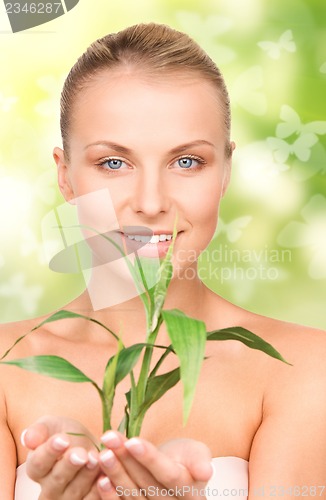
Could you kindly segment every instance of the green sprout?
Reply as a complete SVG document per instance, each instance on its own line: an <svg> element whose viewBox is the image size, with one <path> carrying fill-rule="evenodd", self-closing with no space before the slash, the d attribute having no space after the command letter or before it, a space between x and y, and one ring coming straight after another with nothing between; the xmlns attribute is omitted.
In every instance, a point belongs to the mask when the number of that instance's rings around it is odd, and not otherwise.
<svg viewBox="0 0 326 500"><path fill-rule="evenodd" d="M117 385L128 376L130 380L130 388L125 395L126 399L124 411L118 429L129 438L140 434L145 415L151 406L181 380L183 387L183 422L185 426L189 416L202 364L204 360L206 341L238 340L251 348L260 350L272 357L289 364L271 345L253 333L241 327L234 327L208 332L204 322L188 316L178 309L168 310L163 309L168 288L173 272L173 267L171 262L174 243L177 231L175 223L172 241L165 257L160 263L155 285L149 289L146 279L146 271L150 272L148 259L140 259L136 252L134 263L131 263L126 254L115 242L106 235L101 235L109 241L121 252L126 261L143 303L146 315L146 334L143 343L137 343L127 347L123 343L121 337L96 319L66 310L57 311L24 335L18 338L0 359L1 364L13 365L35 373L75 383L91 383L98 393L102 404L103 432L112 428L111 417ZM61 320L82 318L97 324L106 330L116 341L116 352L108 361L105 369L102 387L71 363L61 357L50 355L40 355L7 361L3 361L14 347L27 336L45 324ZM166 358L171 355L177 356L180 365L171 371L158 373ZM156 341L160 328L164 322L171 342L169 346L157 345ZM163 352L153 367L152 357L154 349ZM141 358L140 374L136 380L133 369Z"/></svg>

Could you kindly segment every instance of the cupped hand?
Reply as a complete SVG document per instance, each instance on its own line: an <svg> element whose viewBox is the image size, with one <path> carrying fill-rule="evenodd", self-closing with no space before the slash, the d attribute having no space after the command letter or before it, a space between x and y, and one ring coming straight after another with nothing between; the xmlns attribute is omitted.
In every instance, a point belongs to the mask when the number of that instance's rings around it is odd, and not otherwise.
<svg viewBox="0 0 326 500"><path fill-rule="evenodd" d="M86 428L77 421L66 418L47 416L40 419L26 430L22 436L23 443L30 450L26 462L27 475L41 486L41 493L38 500L97 500L101 498L96 485L100 470L98 452L92 443L94 439ZM85 436L75 436L66 433L82 434Z"/></svg>
<svg viewBox="0 0 326 500"><path fill-rule="evenodd" d="M177 439L169 441L158 447L143 439L137 438L127 439L118 432L109 431L100 439L105 448L99 455L92 445L93 438L81 424L71 419L55 417L43 417L24 432L23 441L30 451L27 460L27 474L42 487L39 500L116 500L134 496L165 497L181 497L203 500L205 486L212 474L210 451L203 443L189 439ZM89 437L76 437L64 432L83 434Z"/></svg>
<svg viewBox="0 0 326 500"><path fill-rule="evenodd" d="M174 498L179 497L195 499L205 497L205 487L213 472L210 451L203 443L189 439L177 439L169 441L158 448L146 440L138 438L127 439L117 432L109 431L102 436L102 443L106 446L106 450L102 451L100 455L100 463L103 474L98 481L98 489L101 500L116 500L120 497L124 500L134 496L163 497Z"/></svg>

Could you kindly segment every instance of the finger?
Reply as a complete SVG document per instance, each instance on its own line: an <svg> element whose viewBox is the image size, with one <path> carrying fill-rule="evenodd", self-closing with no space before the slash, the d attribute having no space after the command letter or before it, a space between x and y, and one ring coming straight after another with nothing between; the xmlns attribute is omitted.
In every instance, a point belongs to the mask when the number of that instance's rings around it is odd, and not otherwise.
<svg viewBox="0 0 326 500"><path fill-rule="evenodd" d="M48 427L43 423L39 423L37 422L26 429L22 432L21 437L21 443L29 449L33 450L45 442L50 436Z"/></svg>
<svg viewBox="0 0 326 500"><path fill-rule="evenodd" d="M27 474L29 475L32 480L38 482L48 475L52 468L63 455L68 448L70 444L69 438L64 434L57 434L39 446L28 454L26 465Z"/></svg>
<svg viewBox="0 0 326 500"><path fill-rule="evenodd" d="M22 432L21 439L22 444L28 448L33 450L42 444L52 436L59 433L67 433L76 434L71 436L70 442L77 446L82 446L86 448L91 448L96 440L86 428L78 421L66 417L44 416L37 420L37 421Z"/></svg>
<svg viewBox="0 0 326 500"><path fill-rule="evenodd" d="M97 484L97 490L99 494L101 500L116 500L121 498L122 494L118 495L116 489L107 476L102 476L98 479Z"/></svg>
<svg viewBox="0 0 326 500"><path fill-rule="evenodd" d="M114 431L108 431L101 438L102 443L111 450L122 465L134 484L146 489L150 486L160 488L161 486L147 469L130 455L130 454L126 449L124 445L127 441L127 438L118 432ZM107 468L102 467L102 470L108 475L115 485L117 485L116 481L113 476L108 470ZM112 454L107 454L108 459L112 457ZM122 485L125 483L120 483L118 484Z"/></svg>
<svg viewBox="0 0 326 500"><path fill-rule="evenodd" d="M70 448L65 454L62 459L56 462L49 473L41 482L42 492L47 498L51 499L58 498L58 496L72 500L81 498L84 492L88 493L95 478L94 470L87 469L85 466L88 462L88 455L86 450L82 448ZM79 473L83 468L83 474ZM91 483L91 476L93 480Z"/></svg>
<svg viewBox="0 0 326 500"><path fill-rule="evenodd" d="M89 492L84 498L83 500L101 500L101 498L100 494L98 490L98 486L97 481L95 481L92 486L91 490Z"/></svg>
<svg viewBox="0 0 326 500"><path fill-rule="evenodd" d="M101 468L105 475L109 478L111 482L115 487L119 486L123 486L123 488L130 490L134 490L138 488L137 484L130 475L116 455L112 450L108 449L101 452L100 455L100 464Z"/></svg>
<svg viewBox="0 0 326 500"><path fill-rule="evenodd" d="M99 495L97 489L96 483L100 473L100 468L98 460L98 455L96 458L94 452L88 452L88 461L86 465L80 468L78 472L73 479L68 485L65 490L65 497L68 500L80 500L81 497L84 500L89 498L99 500Z"/></svg>
<svg viewBox="0 0 326 500"><path fill-rule="evenodd" d="M149 472L158 483L171 488L178 486L188 485L194 482L193 478L186 468L181 464L177 463L149 442L139 438L132 438L125 442L124 446L132 458L148 470Z"/></svg>

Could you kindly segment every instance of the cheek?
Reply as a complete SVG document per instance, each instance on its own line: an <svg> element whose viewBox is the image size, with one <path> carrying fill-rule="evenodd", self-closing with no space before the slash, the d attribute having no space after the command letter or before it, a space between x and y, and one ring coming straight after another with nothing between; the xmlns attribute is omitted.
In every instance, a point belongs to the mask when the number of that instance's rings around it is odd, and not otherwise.
<svg viewBox="0 0 326 500"><path fill-rule="evenodd" d="M78 217L80 224L89 228L84 230L87 236L105 233L119 229L119 227L114 206L109 190L106 188L98 188L87 192L81 190L78 197L76 197L75 203L77 207Z"/></svg>
<svg viewBox="0 0 326 500"><path fill-rule="evenodd" d="M188 193L189 214L191 211L191 220L201 228L206 231L209 229L214 233L216 227L218 215L219 206L221 198L221 183L219 179L215 177L216 178L211 179L211 182L207 182L203 185L198 185L197 188L191 190ZM190 199L192 203L189 203Z"/></svg>

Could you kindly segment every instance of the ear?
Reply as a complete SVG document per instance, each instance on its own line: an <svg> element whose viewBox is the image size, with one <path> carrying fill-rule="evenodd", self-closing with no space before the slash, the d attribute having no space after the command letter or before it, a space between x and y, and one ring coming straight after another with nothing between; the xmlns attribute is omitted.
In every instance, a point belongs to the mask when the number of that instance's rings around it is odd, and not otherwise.
<svg viewBox="0 0 326 500"><path fill-rule="evenodd" d="M224 172L222 188L222 194L221 192L222 197L224 196L227 190L230 180L231 176L232 162L232 158L233 152L236 146L235 142L232 141L230 144L230 148L228 156L225 161L224 168Z"/></svg>
<svg viewBox="0 0 326 500"><path fill-rule="evenodd" d="M75 198L72 186L69 177L69 172L68 163L66 159L64 151L61 148L57 147L53 149L53 157L57 166L58 178L58 184L61 192L64 198L68 202L74 204L74 198Z"/></svg>

